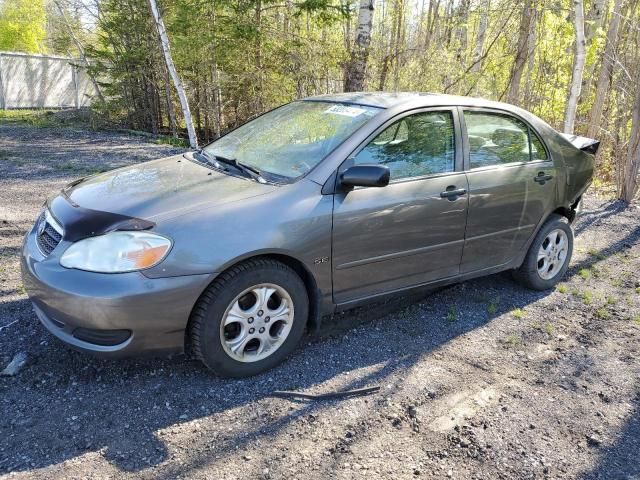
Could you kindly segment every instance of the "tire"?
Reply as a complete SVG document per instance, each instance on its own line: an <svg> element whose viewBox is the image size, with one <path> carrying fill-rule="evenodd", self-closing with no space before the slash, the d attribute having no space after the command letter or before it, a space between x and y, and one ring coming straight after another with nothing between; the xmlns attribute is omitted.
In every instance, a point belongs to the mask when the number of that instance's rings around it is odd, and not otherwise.
<svg viewBox="0 0 640 480"><path fill-rule="evenodd" d="M303 335L308 318L309 302L305 284L293 269L279 262L269 259L256 259L239 264L222 273L202 294L193 310L190 321L189 336L192 354L213 372L224 377L243 377L255 375L271 368L283 361L295 348ZM271 322L270 313L275 316Z"/></svg>
<svg viewBox="0 0 640 480"><path fill-rule="evenodd" d="M523 263L518 269L513 271L514 278L521 284L530 289L541 291L553 288L565 275L571 260L574 239L572 230L566 218L556 214L552 214L536 235L530 246ZM555 232L555 242L566 240L566 249L563 256L560 252L562 250L558 243L555 243L555 253L551 253L548 257L539 258L542 253L541 248L545 249L544 243L548 249Z"/></svg>

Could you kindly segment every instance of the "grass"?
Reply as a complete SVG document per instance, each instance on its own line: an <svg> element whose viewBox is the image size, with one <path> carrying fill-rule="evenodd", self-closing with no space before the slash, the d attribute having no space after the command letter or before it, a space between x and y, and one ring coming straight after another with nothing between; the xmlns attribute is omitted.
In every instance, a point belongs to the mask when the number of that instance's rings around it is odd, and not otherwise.
<svg viewBox="0 0 640 480"><path fill-rule="evenodd" d="M582 292L582 299L584 304L586 305L590 305L593 301L593 295L591 291L588 290L584 290L586 291Z"/></svg>
<svg viewBox="0 0 640 480"><path fill-rule="evenodd" d="M458 317L458 310L456 306L452 304L449 309L447 315L447 320L449 323L453 323L457 321Z"/></svg>
<svg viewBox="0 0 640 480"><path fill-rule="evenodd" d="M516 318L518 319L522 319L526 316L526 312L522 309L521 308L517 308L513 310L512 310L511 314Z"/></svg>
<svg viewBox="0 0 640 480"><path fill-rule="evenodd" d="M31 126L38 127L56 126L58 123L53 115L55 111L47 110L4 110L0 112L0 123L25 123Z"/></svg>
<svg viewBox="0 0 640 480"><path fill-rule="evenodd" d="M58 166L57 170L65 172L73 173L81 175L91 175L105 172L107 169L99 168L95 168L78 165L72 162L67 162Z"/></svg>
<svg viewBox="0 0 640 480"><path fill-rule="evenodd" d="M623 281L621 278L617 277L613 278L612 278L610 282L612 286L616 287L620 287L623 285Z"/></svg>
<svg viewBox="0 0 640 480"><path fill-rule="evenodd" d="M534 322L532 325L532 328L544 332L549 335L553 334L555 330L555 327L550 322L546 322L542 324L538 322Z"/></svg>
<svg viewBox="0 0 640 480"><path fill-rule="evenodd" d="M607 295L606 300L607 305L615 305L617 301L618 300L614 297L612 296L608 296Z"/></svg>
<svg viewBox="0 0 640 480"><path fill-rule="evenodd" d="M175 147L179 147L188 148L189 144L188 140L171 136L166 136L162 135L164 136L160 136L154 140L154 143L159 144L165 144L170 145Z"/></svg>
<svg viewBox="0 0 640 480"><path fill-rule="evenodd" d="M603 265L598 267L594 265L590 269L592 274L594 278L600 278L600 277L609 275L609 269L605 266Z"/></svg>
<svg viewBox="0 0 640 480"><path fill-rule="evenodd" d="M502 340L503 345L507 347L508 348L515 348L519 347L523 345L523 341L521 337L517 335L509 335Z"/></svg>
<svg viewBox="0 0 640 480"><path fill-rule="evenodd" d="M566 284L559 284L556 289L559 293L566 294L568 290L568 288Z"/></svg>
<svg viewBox="0 0 640 480"><path fill-rule="evenodd" d="M579 270L578 274L583 280L587 280L591 277L591 273L590 270L586 268L583 268Z"/></svg>
<svg viewBox="0 0 640 480"><path fill-rule="evenodd" d="M587 250L587 252L588 254L593 257L599 260L604 260L606 257L602 252L592 247Z"/></svg>
<svg viewBox="0 0 640 480"><path fill-rule="evenodd" d="M632 319L633 322L638 326L640 326L640 314L636 314Z"/></svg>
<svg viewBox="0 0 640 480"><path fill-rule="evenodd" d="M636 287L635 292L637 293L635 294L640 294L640 287Z"/></svg>
<svg viewBox="0 0 640 480"><path fill-rule="evenodd" d="M487 312L491 315L495 315L497 313L499 305L500 298L496 297L488 302L487 308Z"/></svg>
<svg viewBox="0 0 640 480"><path fill-rule="evenodd" d="M600 308L595 312L595 316L600 319L607 319L610 317L610 313L604 308Z"/></svg>

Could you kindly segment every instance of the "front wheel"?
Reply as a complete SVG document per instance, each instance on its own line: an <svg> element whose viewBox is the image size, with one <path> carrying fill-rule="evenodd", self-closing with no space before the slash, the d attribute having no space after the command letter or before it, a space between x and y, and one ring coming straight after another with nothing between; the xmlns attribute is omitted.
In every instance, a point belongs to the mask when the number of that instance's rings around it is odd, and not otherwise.
<svg viewBox="0 0 640 480"><path fill-rule="evenodd" d="M560 281L567 271L572 256L574 236L572 230L566 218L559 215L553 214L545 223L537 234L532 243L521 267L514 271L514 276L517 281L527 287L536 290L546 290L552 288Z"/></svg>
<svg viewBox="0 0 640 480"><path fill-rule="evenodd" d="M303 334L308 316L308 298L305 285L295 271L282 263L268 259L259 259L246 262L231 268L212 283L199 300L192 315L190 326L190 336L193 353L210 369L221 376L230 377L241 377L255 375L280 363L296 346Z"/></svg>

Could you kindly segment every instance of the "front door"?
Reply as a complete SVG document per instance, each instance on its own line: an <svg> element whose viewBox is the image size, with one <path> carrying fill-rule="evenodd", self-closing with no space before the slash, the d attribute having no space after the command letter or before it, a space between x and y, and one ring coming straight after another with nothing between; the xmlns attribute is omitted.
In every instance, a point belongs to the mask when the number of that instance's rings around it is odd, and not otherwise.
<svg viewBox="0 0 640 480"><path fill-rule="evenodd" d="M389 167L391 174L390 184L384 188L360 187L345 193L339 192L334 195L333 260L333 281L334 301L339 304L452 276L458 273L462 254L467 210L467 181L462 169L461 143L454 109L439 109L422 111L395 120L380 129L374 138L345 163L341 170L352 164L383 164Z"/></svg>
<svg viewBox="0 0 640 480"><path fill-rule="evenodd" d="M461 273L477 271L502 265L513 259L522 249L540 221L553 208L556 196L556 174L554 165L543 143L534 131L520 119L505 113L477 109L464 111L465 140L469 154L466 166L469 185L469 210Z"/></svg>

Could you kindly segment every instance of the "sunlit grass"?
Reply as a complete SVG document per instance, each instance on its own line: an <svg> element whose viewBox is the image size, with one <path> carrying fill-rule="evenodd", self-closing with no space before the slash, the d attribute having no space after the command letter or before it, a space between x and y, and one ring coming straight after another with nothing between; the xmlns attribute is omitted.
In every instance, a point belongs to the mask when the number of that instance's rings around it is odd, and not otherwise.
<svg viewBox="0 0 640 480"><path fill-rule="evenodd" d="M586 268L583 268L579 270L578 274L583 280L587 280L590 278L591 274L590 270Z"/></svg>

